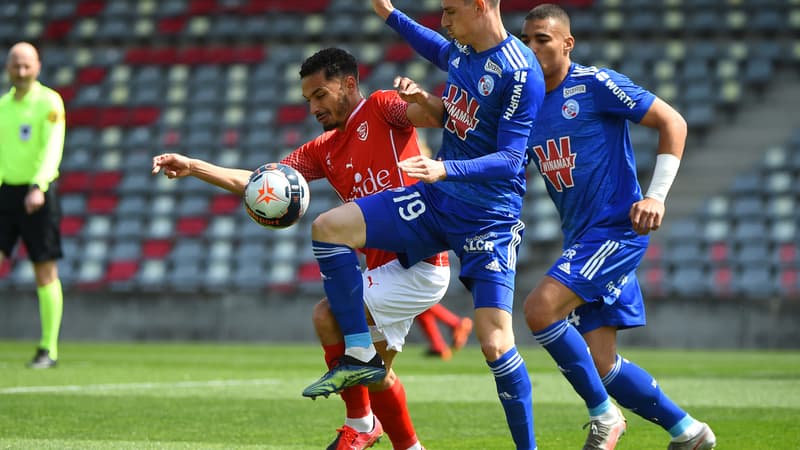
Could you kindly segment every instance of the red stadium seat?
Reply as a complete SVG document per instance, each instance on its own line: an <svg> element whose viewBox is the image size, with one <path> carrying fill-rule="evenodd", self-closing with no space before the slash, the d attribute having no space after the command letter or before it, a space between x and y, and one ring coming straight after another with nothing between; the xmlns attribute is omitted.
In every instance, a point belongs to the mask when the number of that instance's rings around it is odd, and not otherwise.
<svg viewBox="0 0 800 450"><path fill-rule="evenodd" d="M199 236L204 233L208 225L208 219L204 217L182 217L178 219L176 226L176 231L183 236Z"/></svg>
<svg viewBox="0 0 800 450"><path fill-rule="evenodd" d="M242 206L242 200L239 196L231 194L217 194L212 197L210 207L210 211L212 215L229 214L239 210Z"/></svg>
<svg viewBox="0 0 800 450"><path fill-rule="evenodd" d="M107 73L107 69L103 67L86 67L79 70L77 77L77 82L82 85L91 84L98 84L102 82L105 78Z"/></svg>
<svg viewBox="0 0 800 450"><path fill-rule="evenodd" d="M80 233L84 223L84 218L77 216L63 216L60 227L62 236L69 237L78 235Z"/></svg>
<svg viewBox="0 0 800 450"><path fill-rule="evenodd" d="M734 293L733 283L734 279L734 272L730 267L724 266L726 267L718 267L712 271L711 284L711 291L715 296L727 298L732 297Z"/></svg>
<svg viewBox="0 0 800 450"><path fill-rule="evenodd" d="M175 35L179 34L183 32L185 27L188 20L187 16L178 16L174 17L167 17L160 20L157 26L159 33L163 35Z"/></svg>
<svg viewBox="0 0 800 450"><path fill-rule="evenodd" d="M112 170L110 171L104 171L95 173L91 179L89 189L93 192L109 192L115 190L122 178L122 171Z"/></svg>
<svg viewBox="0 0 800 450"><path fill-rule="evenodd" d="M47 41L54 42L60 41L66 37L71 32L73 25L73 19L58 19L49 22L46 26L42 34L43 39Z"/></svg>
<svg viewBox="0 0 800 450"><path fill-rule="evenodd" d="M415 52L412 47L404 42L400 42L393 45L388 48L385 53L384 58L385 61L396 62L405 62L410 60L414 58Z"/></svg>
<svg viewBox="0 0 800 450"><path fill-rule="evenodd" d="M298 280L301 282L321 282L321 274L318 263L315 261L304 262L299 268L298 273Z"/></svg>
<svg viewBox="0 0 800 450"><path fill-rule="evenodd" d="M797 268L787 268L780 271L779 276L779 284L780 282L779 290L782 294L790 298L798 298L800 295L800 275Z"/></svg>
<svg viewBox="0 0 800 450"><path fill-rule="evenodd" d="M143 242L142 253L143 258L148 259L163 259L171 252L173 245L172 241L164 239L148 239Z"/></svg>
<svg viewBox="0 0 800 450"><path fill-rule="evenodd" d="M104 215L113 213L120 199L116 195L107 193L101 193L99 194L94 194L89 197L87 201L87 212L91 214L100 214Z"/></svg>
<svg viewBox="0 0 800 450"><path fill-rule="evenodd" d="M58 184L59 193L84 192L89 191L91 180L91 176L89 172L81 171L73 171L61 174Z"/></svg>
<svg viewBox="0 0 800 450"><path fill-rule="evenodd" d="M81 1L76 10L75 14L80 17L95 16L101 13L105 7L105 1L99 0L85 0Z"/></svg>
<svg viewBox="0 0 800 450"><path fill-rule="evenodd" d="M280 125L302 123L306 118L308 114L308 107L305 105L285 105L279 108L277 120Z"/></svg>
<svg viewBox="0 0 800 450"><path fill-rule="evenodd" d="M113 261L108 264L105 275L103 279L106 283L122 282L131 280L136 274L139 268L139 261L126 261Z"/></svg>
<svg viewBox="0 0 800 450"><path fill-rule="evenodd" d="M78 88L73 85L67 85L65 86L58 86L54 88L61 96L63 101L67 106L75 98ZM71 114L70 110L67 108L68 114Z"/></svg>

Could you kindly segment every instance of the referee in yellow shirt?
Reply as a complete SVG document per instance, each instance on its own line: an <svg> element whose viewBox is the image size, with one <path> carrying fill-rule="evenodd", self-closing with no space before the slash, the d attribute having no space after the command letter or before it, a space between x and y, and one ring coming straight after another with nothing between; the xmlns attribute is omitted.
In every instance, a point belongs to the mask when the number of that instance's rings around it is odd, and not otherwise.
<svg viewBox="0 0 800 450"><path fill-rule="evenodd" d="M63 307L63 298L56 260L62 257L60 227L61 211L53 181L57 179L59 166L62 158L65 130L65 112L63 102L59 94L37 81L41 65L38 53L34 46L24 41L14 45L9 52L6 67L12 88L0 98L0 263L10 256L18 240L22 239L34 268L41 322L41 340L35 356L29 364L31 368L53 368L58 358L58 339Z"/></svg>

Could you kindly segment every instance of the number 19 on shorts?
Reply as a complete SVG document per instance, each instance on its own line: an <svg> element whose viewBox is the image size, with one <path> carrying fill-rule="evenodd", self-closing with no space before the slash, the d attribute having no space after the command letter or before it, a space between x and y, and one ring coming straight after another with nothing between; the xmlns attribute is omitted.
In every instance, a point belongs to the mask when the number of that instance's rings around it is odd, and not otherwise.
<svg viewBox="0 0 800 450"><path fill-rule="evenodd" d="M407 221L412 221L422 215L426 210L426 205L420 198L420 192L414 192L414 193L407 195L395 197L392 199L394 203L400 204L398 211L400 217Z"/></svg>

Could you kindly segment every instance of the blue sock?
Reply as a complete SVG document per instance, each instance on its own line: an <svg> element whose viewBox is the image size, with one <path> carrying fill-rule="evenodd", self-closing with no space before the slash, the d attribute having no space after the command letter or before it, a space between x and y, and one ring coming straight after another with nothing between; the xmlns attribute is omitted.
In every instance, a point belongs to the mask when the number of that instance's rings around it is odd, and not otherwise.
<svg viewBox="0 0 800 450"><path fill-rule="evenodd" d="M680 435L694 420L663 393L654 378L643 369L618 355L615 364L611 371L603 378L603 382L609 394L616 399L619 405L660 426L666 430L674 437ZM682 420L688 417L689 420Z"/></svg>
<svg viewBox="0 0 800 450"><path fill-rule="evenodd" d="M536 446L533 422L532 390L530 381L524 361L517 351L515 346L495 361L487 362L495 378L498 396L504 409L508 425L517 449L535 450Z"/></svg>
<svg viewBox="0 0 800 450"><path fill-rule="evenodd" d="M341 245L312 241L313 252L319 264L325 290L331 310L338 323L344 337L346 347L355 346L368 347L371 343L363 301L363 282L358 259L355 252L351 248Z"/></svg>
<svg viewBox="0 0 800 450"><path fill-rule="evenodd" d="M534 338L546 349L558 365L562 373L585 402L587 407L595 416L604 413L611 407L606 391L595 367L586 343L578 331L565 320L555 323L538 332L533 333Z"/></svg>

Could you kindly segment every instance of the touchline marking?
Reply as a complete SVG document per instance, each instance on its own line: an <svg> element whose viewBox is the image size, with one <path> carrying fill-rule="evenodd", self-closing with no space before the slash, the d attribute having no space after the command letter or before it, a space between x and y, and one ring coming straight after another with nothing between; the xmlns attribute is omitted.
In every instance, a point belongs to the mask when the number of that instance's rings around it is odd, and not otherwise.
<svg viewBox="0 0 800 450"><path fill-rule="evenodd" d="M67 392L86 392L99 391L132 390L174 388L220 387L271 385L278 384L281 380L271 379L255 379L251 380L220 380L148 383L95 384L89 385L36 386L6 388L0 389L0 394L52 393Z"/></svg>

